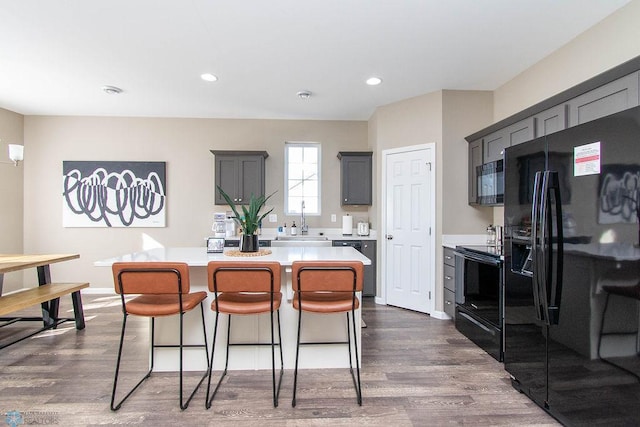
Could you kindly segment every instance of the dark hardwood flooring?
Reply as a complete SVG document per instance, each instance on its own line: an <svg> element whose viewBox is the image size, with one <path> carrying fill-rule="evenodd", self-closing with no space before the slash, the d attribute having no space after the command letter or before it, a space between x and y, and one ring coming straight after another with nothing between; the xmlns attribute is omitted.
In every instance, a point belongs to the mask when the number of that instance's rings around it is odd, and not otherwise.
<svg viewBox="0 0 640 427"><path fill-rule="evenodd" d="M300 371L297 408L291 408L293 371L285 371L278 409L272 407L270 371L230 371L210 410L204 408L206 384L201 387L188 409L181 412L178 403L178 376L172 373L156 373L115 413L109 409L110 398L121 323L120 303L117 296L84 295L84 307L87 324L85 331L76 331L72 323L65 323L57 330L44 333L0 351L0 425L9 411L19 411L25 424L93 425L134 424L166 426L184 425L249 426L348 425L420 426L460 425L481 426L510 425L557 425L554 419L513 388L503 366L456 331L452 322L433 319L426 315L391 307L375 305L371 299L365 299L363 314L367 327L363 329L362 381L363 385L363 406L357 406L352 382L347 369ZM148 346L147 323L131 316L128 328L136 338L128 343L140 348L127 353L122 374L133 382L145 372L146 360L140 356ZM23 323L0 328L0 339L7 335L32 325ZM184 389L196 384L197 374L191 372ZM71 310L71 303L62 299L61 312Z"/></svg>

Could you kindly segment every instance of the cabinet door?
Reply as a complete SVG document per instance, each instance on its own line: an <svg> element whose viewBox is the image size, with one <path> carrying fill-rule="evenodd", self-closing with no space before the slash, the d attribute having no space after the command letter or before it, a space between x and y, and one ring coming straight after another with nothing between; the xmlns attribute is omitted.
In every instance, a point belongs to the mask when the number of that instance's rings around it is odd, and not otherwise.
<svg viewBox="0 0 640 427"><path fill-rule="evenodd" d="M534 139L535 135L535 125L534 127L535 120L533 116L513 124L507 127L504 132L506 140L505 148L511 146L519 144ZM502 155L505 153L503 151Z"/></svg>
<svg viewBox="0 0 640 427"><path fill-rule="evenodd" d="M505 129L500 130L495 132L484 137L483 141L484 155L484 163L488 163L494 161L502 159L504 153L504 149L509 146L509 142L506 136Z"/></svg>
<svg viewBox="0 0 640 427"><path fill-rule="evenodd" d="M265 194L264 183L264 158L259 156L243 156L238 158L238 190L237 195L239 203L248 203L252 194L258 197Z"/></svg>
<svg viewBox="0 0 640 427"><path fill-rule="evenodd" d="M567 125L567 109L566 104L560 104L537 114L534 116L535 120L535 126L536 128L535 137L545 136L558 131L566 129Z"/></svg>
<svg viewBox="0 0 640 427"><path fill-rule="evenodd" d="M221 187L236 204L244 204L248 203L252 194L256 196L264 195L265 191L265 158L269 156L266 152L211 150L215 156L215 190L214 203L217 205L226 205L226 202L217 189L217 185Z"/></svg>
<svg viewBox="0 0 640 427"><path fill-rule="evenodd" d="M477 166L483 165L483 142L481 138L480 140L469 143L469 153L468 158L469 168L468 175L469 179L468 184L468 203L475 206L478 202L477 197Z"/></svg>
<svg viewBox="0 0 640 427"><path fill-rule="evenodd" d="M215 204L223 205L227 204L217 188L219 185L225 193L235 202L238 202L238 161L236 157L216 156L215 167L215 181L216 185L215 192Z"/></svg>
<svg viewBox="0 0 640 427"><path fill-rule="evenodd" d="M339 155L341 162L341 205L372 205L372 157L371 153L354 154L341 153Z"/></svg>
<svg viewBox="0 0 640 427"><path fill-rule="evenodd" d="M365 240L361 242L362 252L365 256L371 260L371 265L365 266L363 290L363 296L375 296L377 291L376 286L376 242L372 240Z"/></svg>
<svg viewBox="0 0 640 427"><path fill-rule="evenodd" d="M640 72L635 72L631 74L592 90L569 101L569 126L574 126L639 105L639 78Z"/></svg>

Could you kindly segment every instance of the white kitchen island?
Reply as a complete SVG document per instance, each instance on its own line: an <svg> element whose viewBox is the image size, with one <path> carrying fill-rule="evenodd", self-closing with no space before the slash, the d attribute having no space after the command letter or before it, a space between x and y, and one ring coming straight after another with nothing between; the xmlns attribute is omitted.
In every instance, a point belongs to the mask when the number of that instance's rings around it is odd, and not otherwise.
<svg viewBox="0 0 640 427"><path fill-rule="evenodd" d="M242 257L229 256L224 253L208 253L204 247L186 247L182 248L158 248L124 255L95 262L97 267L109 267L115 262L183 262L190 265L191 291L208 290L206 272L208 262L216 260L249 262L276 261L282 265L282 286L283 298L280 315L285 369L293 369L295 361L296 336L298 316L291 303L293 295L291 287L291 266L294 261L311 260L361 261L365 265L370 265L371 261L352 247L270 247L270 255ZM337 341L346 340L346 320L344 314L320 314L304 313L301 341ZM301 346L299 365L300 369L323 368L341 368L350 366L346 346L327 345ZM269 313L257 316L233 316L230 342L270 342L270 326ZM271 369L271 346L235 346L230 348L229 365L230 370ZM178 342L179 321L178 316L156 319L156 344L172 344ZM202 335L199 309L185 315L185 344L202 344ZM178 349L164 348L156 349L154 367L158 371L178 371ZM222 369L224 365L224 349L228 316L221 314L218 331L214 369ZM186 348L184 352L185 370L204 371L207 367L203 350ZM207 339L211 341L214 322L214 314L211 309L212 296L205 301L205 318L207 330ZM361 332L358 327L357 333L358 351L361 356ZM356 310L356 325L360 324L361 310Z"/></svg>

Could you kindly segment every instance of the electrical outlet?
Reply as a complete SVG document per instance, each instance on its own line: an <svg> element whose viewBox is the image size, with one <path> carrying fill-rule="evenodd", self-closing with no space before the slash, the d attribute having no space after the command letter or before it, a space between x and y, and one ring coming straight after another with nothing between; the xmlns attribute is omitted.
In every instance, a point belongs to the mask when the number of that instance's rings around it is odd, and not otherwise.
<svg viewBox="0 0 640 427"><path fill-rule="evenodd" d="M336 214L331 214L331 222L336 222L337 220Z"/></svg>
<svg viewBox="0 0 640 427"><path fill-rule="evenodd" d="M269 214L268 217L269 222L272 223L277 223L277 214Z"/></svg>

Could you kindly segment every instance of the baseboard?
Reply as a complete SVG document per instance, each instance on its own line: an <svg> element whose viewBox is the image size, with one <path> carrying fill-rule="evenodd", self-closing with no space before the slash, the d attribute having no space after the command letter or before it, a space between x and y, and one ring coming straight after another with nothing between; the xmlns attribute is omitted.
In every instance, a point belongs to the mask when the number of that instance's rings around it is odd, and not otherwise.
<svg viewBox="0 0 640 427"><path fill-rule="evenodd" d="M375 303L379 305L386 305L386 303L385 299L376 296L375 299Z"/></svg>
<svg viewBox="0 0 640 427"><path fill-rule="evenodd" d="M114 295L116 294L114 288L101 288L95 287L95 288L90 286L89 288L86 288L82 290L82 294L88 294L107 295Z"/></svg>
<svg viewBox="0 0 640 427"><path fill-rule="evenodd" d="M434 309L434 311L430 313L430 316L437 319L444 320L450 320L453 318L449 316L449 315L442 311L435 311Z"/></svg>

